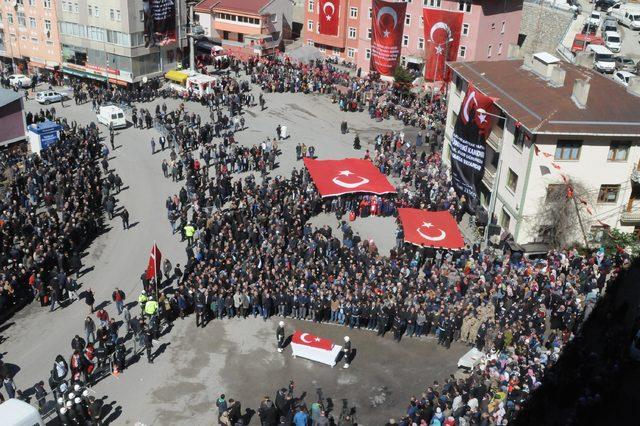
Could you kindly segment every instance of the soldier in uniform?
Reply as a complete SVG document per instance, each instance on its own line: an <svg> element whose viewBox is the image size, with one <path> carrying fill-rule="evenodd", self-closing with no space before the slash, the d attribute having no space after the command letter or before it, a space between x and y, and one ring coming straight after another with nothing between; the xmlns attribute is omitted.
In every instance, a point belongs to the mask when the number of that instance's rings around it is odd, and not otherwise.
<svg viewBox="0 0 640 426"><path fill-rule="evenodd" d="M285 329L284 327L285 325L283 321L280 321L277 328L276 334L277 340L278 352L282 352L283 350L284 341L285 337Z"/></svg>
<svg viewBox="0 0 640 426"><path fill-rule="evenodd" d="M345 336L344 339L343 353L344 355L344 362L343 368L345 369L349 368L352 354L351 343L349 336Z"/></svg>

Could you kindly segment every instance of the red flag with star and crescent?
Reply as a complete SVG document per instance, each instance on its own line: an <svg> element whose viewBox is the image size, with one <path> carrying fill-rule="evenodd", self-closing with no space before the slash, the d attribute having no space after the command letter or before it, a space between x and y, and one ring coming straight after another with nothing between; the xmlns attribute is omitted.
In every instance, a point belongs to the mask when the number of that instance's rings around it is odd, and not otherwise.
<svg viewBox="0 0 640 426"><path fill-rule="evenodd" d="M157 276L161 278L161 267L162 255L156 244L154 244L151 251L146 272L146 278L151 279Z"/></svg>
<svg viewBox="0 0 640 426"><path fill-rule="evenodd" d="M385 76L392 76L399 63L402 46L402 38L407 4L403 2L390 2L379 0L373 0L372 15L371 64L371 70L376 71Z"/></svg>
<svg viewBox="0 0 640 426"><path fill-rule="evenodd" d="M329 351L333 349L334 344L332 340L324 338L319 337L312 334L296 330L292 337L292 343L324 350Z"/></svg>
<svg viewBox="0 0 640 426"><path fill-rule="evenodd" d="M372 193L377 194L396 193L394 186L388 181L386 176L368 160L350 158L339 160L318 160L305 158L304 163L310 174L313 180L315 185L322 197L335 196L353 193Z"/></svg>
<svg viewBox="0 0 640 426"><path fill-rule="evenodd" d="M429 8L423 8L425 38L426 42L425 49L426 56L425 77L426 81L441 81L446 77L445 68L446 61L456 61L460 42L461 31L464 14L463 12Z"/></svg>
<svg viewBox="0 0 640 426"><path fill-rule="evenodd" d="M338 36L340 0L320 0L318 8L318 20L319 26L318 30L320 34L325 35Z"/></svg>
<svg viewBox="0 0 640 426"><path fill-rule="evenodd" d="M454 249L459 249L464 247L464 239L453 216L447 211L431 211L409 208L398 208L399 216L404 233L404 241L417 245L439 248Z"/></svg>

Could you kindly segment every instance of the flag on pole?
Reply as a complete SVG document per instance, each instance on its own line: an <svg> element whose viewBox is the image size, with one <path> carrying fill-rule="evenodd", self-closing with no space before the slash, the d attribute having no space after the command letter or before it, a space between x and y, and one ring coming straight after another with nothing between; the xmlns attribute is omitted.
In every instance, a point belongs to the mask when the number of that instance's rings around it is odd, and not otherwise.
<svg viewBox="0 0 640 426"><path fill-rule="evenodd" d="M158 248L155 242L151 251L147 269L146 272L146 278L150 280L151 279L157 276L161 276L160 270L161 266L162 255Z"/></svg>

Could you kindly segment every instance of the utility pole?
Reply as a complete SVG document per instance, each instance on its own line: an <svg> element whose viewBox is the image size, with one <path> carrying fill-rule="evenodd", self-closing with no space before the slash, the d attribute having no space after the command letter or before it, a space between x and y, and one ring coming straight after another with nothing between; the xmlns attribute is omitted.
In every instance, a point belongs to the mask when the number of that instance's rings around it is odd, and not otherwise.
<svg viewBox="0 0 640 426"><path fill-rule="evenodd" d="M197 1L191 0L187 0L187 4L189 16L189 22L188 33L187 35L189 39L189 66L191 71L195 71L195 56L193 27L194 15L194 7L197 3Z"/></svg>

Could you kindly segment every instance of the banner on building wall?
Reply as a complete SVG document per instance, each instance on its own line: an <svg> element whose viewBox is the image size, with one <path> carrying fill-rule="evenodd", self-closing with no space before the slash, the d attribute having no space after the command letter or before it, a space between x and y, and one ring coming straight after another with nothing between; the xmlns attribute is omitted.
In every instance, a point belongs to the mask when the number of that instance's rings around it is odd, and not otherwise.
<svg viewBox="0 0 640 426"><path fill-rule="evenodd" d="M318 30L320 34L334 36L338 35L340 0L320 0L318 8L318 20L319 26Z"/></svg>
<svg viewBox="0 0 640 426"><path fill-rule="evenodd" d="M458 194L466 196L471 212L474 212L478 202L478 188L483 176L486 151L485 141L489 134L492 126L491 117L485 113L490 110L494 102L492 98L484 95L478 91L470 84L462 103L454 128L450 145L451 172L453 185Z"/></svg>
<svg viewBox="0 0 640 426"><path fill-rule="evenodd" d="M426 65L425 66L425 79L428 81L442 81L446 76L446 61L456 61L460 42L462 23L464 14L461 12L427 8L423 9L424 20Z"/></svg>
<svg viewBox="0 0 640 426"><path fill-rule="evenodd" d="M395 3L379 0L373 0L372 15L371 64L371 70L376 71L385 76L392 76L400 61L401 47L406 9L407 4L403 2Z"/></svg>
<svg viewBox="0 0 640 426"><path fill-rule="evenodd" d="M145 46L165 45L176 41L176 17L175 0L143 0L144 21L145 31Z"/></svg>

